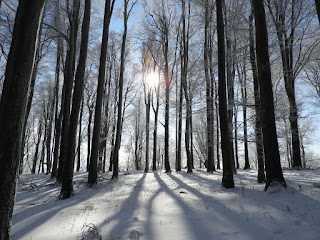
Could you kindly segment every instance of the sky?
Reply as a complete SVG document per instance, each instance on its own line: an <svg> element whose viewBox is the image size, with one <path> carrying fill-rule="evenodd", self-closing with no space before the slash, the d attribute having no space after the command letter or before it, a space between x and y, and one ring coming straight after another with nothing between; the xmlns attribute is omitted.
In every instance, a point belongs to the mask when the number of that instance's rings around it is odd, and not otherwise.
<svg viewBox="0 0 320 240"><path fill-rule="evenodd" d="M320 125L316 123L320 121L320 114L313 115L314 123L314 127L313 131L309 133L310 137L315 140L307 144L307 148L319 155L320 155L319 138L320 140ZM123 21L121 16L123 7L123 0L117 0L115 6L113 16L110 25L110 29L121 33L123 29ZM141 16L142 12L142 8L140 4L141 1L137 1L139 2L135 5L129 20L128 25L128 32L130 33L136 29L139 25L139 20ZM307 103L303 106L308 110L303 111L300 115L310 115L316 111L313 111L314 107L311 104ZM101 16L103 16L103 11L104 11L103 7L105 1L99 0L98 3L103 6L101 7L100 6ZM138 61L139 57L138 57L140 53L134 51L133 54L135 61Z"/></svg>

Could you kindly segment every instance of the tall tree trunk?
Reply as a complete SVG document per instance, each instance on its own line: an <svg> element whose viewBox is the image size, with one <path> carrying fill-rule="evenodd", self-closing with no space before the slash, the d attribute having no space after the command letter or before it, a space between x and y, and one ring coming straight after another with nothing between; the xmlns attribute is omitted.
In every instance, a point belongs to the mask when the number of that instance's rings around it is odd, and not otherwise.
<svg viewBox="0 0 320 240"><path fill-rule="evenodd" d="M90 161L91 147L91 140L92 142L91 135L91 126L93 115L93 110L90 106L89 109L89 116L88 120L87 137L87 172L89 172Z"/></svg>
<svg viewBox="0 0 320 240"><path fill-rule="evenodd" d="M0 239L10 239L11 224L15 198L17 177L18 173L20 158L23 129L31 78L34 61L38 35L39 26L45 0L20 0L16 15L11 46L7 62L5 76L0 105L0 174L2 181L0 188Z"/></svg>
<svg viewBox="0 0 320 240"><path fill-rule="evenodd" d="M62 111L64 99L64 95L62 92L61 103L61 109L59 114L59 105L60 73L60 69L61 59L63 52L63 45L61 37L58 37L57 42L57 55L56 59L55 80L55 118L54 143L54 147L53 162L52 167L51 178L55 178L57 177L59 149L61 132L61 125L62 115L63 109ZM59 9L60 7L58 2L57 1L56 10L56 14L55 18L56 26L59 27L60 25L60 14Z"/></svg>
<svg viewBox="0 0 320 240"><path fill-rule="evenodd" d="M73 192L73 184L74 162L75 158L76 138L77 127L79 119L79 115L84 88L84 79L86 63L88 46L89 32L90 21L91 7L91 0L85 0L85 8L81 34L81 45L80 52L79 61L75 78L75 83L72 101L72 108L70 118L70 122L68 130L68 136L67 143L66 160L64 170L64 175L62 181L62 185L60 195L59 197L63 199L70 198ZM79 10L77 8L77 13ZM77 21L77 18L74 20ZM78 8L79 6L75 6Z"/></svg>
<svg viewBox="0 0 320 240"><path fill-rule="evenodd" d="M263 0L252 0L255 19L256 33L256 48L258 72L260 88L261 112L262 127L265 158L266 174L266 183L265 190L267 190L271 183L276 182L282 183L286 186L285 180L284 180L281 167L279 149L275 121L273 93L272 87L270 63L269 58L268 37L265 14L264 6Z"/></svg>
<svg viewBox="0 0 320 240"><path fill-rule="evenodd" d="M234 153L235 157L235 165L236 169L239 169L239 162L238 145L238 106L234 105L234 141L235 155Z"/></svg>
<svg viewBox="0 0 320 240"><path fill-rule="evenodd" d="M278 41L279 46L281 55L283 72L286 93L288 98L290 108L289 119L291 130L292 152L293 156L292 161L292 168L296 168L298 169L302 167L301 158L300 145L300 141L298 123L298 111L296 102L295 91L295 81L293 59L293 47L294 41L295 31L298 25L296 17L296 9L295 11L296 1L294 0L291 3L291 11L290 22L286 24L286 16L287 18L286 10L282 3L277 1L273 2L275 10L274 12L271 5L269 1L267 6L268 6L271 16L276 28Z"/></svg>
<svg viewBox="0 0 320 240"><path fill-rule="evenodd" d="M305 145L303 143L303 137L300 135L301 140L300 138L301 145L302 155L302 167L305 168L306 168L306 160Z"/></svg>
<svg viewBox="0 0 320 240"><path fill-rule="evenodd" d="M237 66L237 70L239 75L239 79L241 87L242 106L243 110L243 123L244 143L244 148L245 160L245 164L244 169L250 169L249 157L248 142L248 136L247 117L247 89L246 91L247 86L246 65L245 61L243 61L243 68L241 71L239 66Z"/></svg>
<svg viewBox="0 0 320 240"><path fill-rule="evenodd" d="M156 105L155 109L153 106L154 114L154 123L153 140L153 165L152 170L155 171L157 170L157 141L158 123L158 117L160 101L159 102L160 94L160 86L157 86L156 95ZM160 78L160 69L158 73L159 75L159 80ZM180 171L181 169L181 163L180 165Z"/></svg>
<svg viewBox="0 0 320 240"><path fill-rule="evenodd" d="M102 171L105 172L106 166L106 162L107 156L106 152L107 142L107 137L109 132L110 122L109 118L109 114L110 108L109 110L110 103L111 83L112 78L113 62L112 56L110 56L109 63L109 70L108 68L109 74L106 85L107 91L105 101L104 118L105 116L103 135L103 141L101 144L103 154Z"/></svg>
<svg viewBox="0 0 320 240"><path fill-rule="evenodd" d="M150 124L150 111L151 101L150 96L151 98L150 88L148 89L146 90L147 98L145 104L146 102L146 141L145 164L145 172L148 172L149 170L149 144L150 138L149 140ZM148 88L148 86L146 87Z"/></svg>
<svg viewBox="0 0 320 240"><path fill-rule="evenodd" d="M234 102L234 92L235 70L235 52L233 49L233 45L236 45L235 41L232 45L229 30L227 23L228 23L228 19L225 16L225 21L226 27L225 25L226 51L226 55L227 87L227 104L228 120L230 135L230 144L231 158L233 170L234 173L236 173L235 156L234 148L233 131L233 125L234 107L235 103ZM227 17L226 8L225 10L225 15Z"/></svg>
<svg viewBox="0 0 320 240"><path fill-rule="evenodd" d="M178 112L178 130L177 143L177 147L176 164L176 171L181 171L181 155L182 135L182 113L183 95L183 87L181 81L179 87L179 95Z"/></svg>
<svg viewBox="0 0 320 240"><path fill-rule="evenodd" d="M265 182L264 159L263 141L262 132L261 122L260 99L260 91L257 66L256 60L256 56L254 42L253 16L253 10L252 8L252 13L249 18L249 24L250 46L250 62L251 64L254 83L254 89L255 111L256 115L255 122L255 132L256 146L256 150L258 161L258 174L257 181L260 183Z"/></svg>
<svg viewBox="0 0 320 240"><path fill-rule="evenodd" d="M101 121L102 107L103 95L104 91L105 75L106 63L107 51L109 35L109 27L115 0L106 0L104 17L103 32L101 50L99 67L98 82L96 101L94 121L93 137L92 142L92 148L90 157L88 181L88 184L92 186L92 185L96 184L97 180L97 168L98 154L100 142Z"/></svg>
<svg viewBox="0 0 320 240"><path fill-rule="evenodd" d="M142 78L144 89L144 99L146 115L145 122L146 123L145 128L146 132L146 136L145 141L146 139L145 158L145 172L148 172L149 170L149 147L150 137L149 139L150 131L150 117L151 97L151 92L150 92L152 87L149 83L147 79L148 77L148 75L146 77L146 73L147 75L149 71L150 66L148 64L148 58L144 58L142 63L143 67L142 68Z"/></svg>
<svg viewBox="0 0 320 240"><path fill-rule="evenodd" d="M137 111L135 111L135 126L134 145L134 158L135 168L136 170L140 170L140 154L141 146L140 144L142 136L141 135L141 124L140 126L141 120L141 98L139 98L138 102Z"/></svg>
<svg viewBox="0 0 320 240"><path fill-rule="evenodd" d="M70 28L67 54L66 59L64 74L64 86L63 84L64 92L64 100L63 115L61 133L60 153L59 160L59 164L57 180L59 182L65 181L65 165L67 161L68 143L68 135L70 123L70 108L72 95L72 91L74 76L75 66L76 50L77 36L78 32L79 20L80 0L75 0L72 4L72 8L70 11L68 8L69 14L69 20ZM63 197L61 194L60 196L62 199Z"/></svg>
<svg viewBox="0 0 320 240"><path fill-rule="evenodd" d="M82 136L82 121L83 115L84 101L83 96L82 96L80 112L79 123L79 127L78 140L77 157L77 167L76 171L78 172L80 171L81 161L81 152Z"/></svg>
<svg viewBox="0 0 320 240"><path fill-rule="evenodd" d="M219 131L220 127L219 120L219 115L218 98L218 88L216 82L215 83L215 98L216 116L216 126L217 130L216 139L216 145L217 163L217 169L221 169L220 162L220 151L219 153L220 147L220 136Z"/></svg>
<svg viewBox="0 0 320 240"><path fill-rule="evenodd" d="M212 173L215 169L214 162L214 136L213 134L214 130L213 107L213 100L211 92L212 87L211 85L213 84L210 78L209 74L209 57L213 57L208 55L210 51L209 48L210 47L209 42L210 41L209 26L211 20L209 11L212 7L209 7L209 2L208 0L206 1L205 10L205 29L204 52L204 66L205 70L206 88L206 95L207 123L207 171Z"/></svg>
<svg viewBox="0 0 320 240"><path fill-rule="evenodd" d="M110 172L113 171L114 161L113 163L114 157L114 150L115 142L116 128L116 124L117 104L116 104L117 102L119 86L118 82L116 80L115 86L114 102L113 111L113 125L112 125L111 148L110 161L109 170Z"/></svg>
<svg viewBox="0 0 320 240"><path fill-rule="evenodd" d="M55 89L54 89L49 92L50 96L48 106L48 129L46 141L47 159L46 163L47 167L46 172L47 176L51 171L52 163L51 155L51 151L52 133L53 122L54 116L55 98Z"/></svg>
<svg viewBox="0 0 320 240"><path fill-rule="evenodd" d="M181 83L183 87L185 99L186 101L186 118L185 141L185 145L187 157L187 168L188 168L187 172L190 173L192 172L192 166L191 143L191 113L192 115L191 108L191 97L190 90L188 82L188 69L189 35L189 27L187 26L186 19L186 4L185 0L181 0L182 8L182 28L181 51ZM190 9L190 5L189 3L189 7Z"/></svg>
<svg viewBox="0 0 320 240"><path fill-rule="evenodd" d="M221 143L223 163L223 172L222 185L226 188L234 188L233 169L231 156L230 135L228 120L227 108L226 93L225 66L225 50L224 31L223 8L223 0L216 0L217 14L217 22L218 44L218 72L219 86L218 90L219 96L219 109L220 121L221 139Z"/></svg>
<svg viewBox="0 0 320 240"><path fill-rule="evenodd" d="M21 153L20 166L19 173L20 175L23 171L23 160L24 156L25 138L25 133L28 121L30 110L31 110L32 102L34 94L34 89L38 71L38 65L40 61L41 60L39 51L40 51L41 42L42 24L40 24L39 34L39 38L37 44L35 59L32 74L30 88L29 93L27 106L24 123L22 141L22 146Z"/></svg>
<svg viewBox="0 0 320 240"><path fill-rule="evenodd" d="M46 141L47 131L47 126L46 111L44 110L44 125L45 129L43 138L42 143L40 159L40 162L38 170L38 174L40 174L40 169L42 174L43 172L44 174L44 165L45 153L46 143L45 145ZM45 108L45 102L44 104L44 108Z"/></svg>
<svg viewBox="0 0 320 240"><path fill-rule="evenodd" d="M190 160L191 164L190 162L191 167L189 168L193 169L194 167L194 150L193 133L193 111L192 104L193 106L192 99L192 92L191 94L192 90L190 89L189 88L190 96L190 120L189 118L190 126Z"/></svg>
<svg viewBox="0 0 320 240"><path fill-rule="evenodd" d="M43 123L42 119L43 118L39 119L38 132L37 138L37 142L35 148L34 156L33 159L33 163L31 173L34 174L35 174L36 170L37 163L38 161L39 147L41 140L42 135L42 131Z"/></svg>
<svg viewBox="0 0 320 240"><path fill-rule="evenodd" d="M164 160L166 173L171 172L169 160L169 120L170 100L170 89L169 68L168 55L169 53L168 32L167 30L165 34L164 32L165 38L163 49L164 56L165 62L164 70L165 86L165 144L164 148L165 152L165 158Z"/></svg>
<svg viewBox="0 0 320 240"><path fill-rule="evenodd" d="M130 0L124 0L124 29L122 39L120 67L119 86L118 107L116 131L116 136L114 149L113 156L113 166L114 164L112 178L118 179L119 167L119 152L121 144L122 127L123 117L123 90L124 80L125 64L125 60L127 32L127 27L128 20L131 10L128 10L128 4Z"/></svg>

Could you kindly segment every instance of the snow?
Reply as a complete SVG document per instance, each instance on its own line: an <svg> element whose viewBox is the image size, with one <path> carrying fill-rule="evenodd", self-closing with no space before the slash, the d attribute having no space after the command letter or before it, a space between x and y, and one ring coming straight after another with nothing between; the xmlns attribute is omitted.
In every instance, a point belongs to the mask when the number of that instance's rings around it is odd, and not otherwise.
<svg viewBox="0 0 320 240"><path fill-rule="evenodd" d="M77 173L74 178L75 194L71 199L63 200L58 199L60 187L56 185L47 175L22 175L19 180L12 227L12 239L47 239L101 239L112 240L129 239L158 240L229 239L246 240L255 239L264 240L289 239L320 240L320 170L303 170L299 171L285 170L284 175L288 186L287 190L282 186L274 186L264 191L264 185L256 183L256 170L246 171L240 169L235 177L235 189L225 189L221 187L221 171L210 174L198 169L191 174L174 172L167 174L163 172L133 172L120 174L118 180L110 180L111 176L108 172L99 176L99 184L91 189L86 187L87 173Z"/></svg>

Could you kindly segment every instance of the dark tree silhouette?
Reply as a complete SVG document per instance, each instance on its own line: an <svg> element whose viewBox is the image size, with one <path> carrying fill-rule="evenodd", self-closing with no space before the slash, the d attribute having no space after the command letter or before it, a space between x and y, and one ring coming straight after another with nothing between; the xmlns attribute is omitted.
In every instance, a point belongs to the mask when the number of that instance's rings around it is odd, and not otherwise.
<svg viewBox="0 0 320 240"><path fill-rule="evenodd" d="M105 79L106 65L107 49L108 45L109 33L109 27L114 6L115 0L106 0L104 17L103 32L101 49L99 69L98 79L98 83L96 101L94 120L94 125L92 143L92 148L90 156L89 171L88 180L88 184L91 185L95 184L97 181L97 164L100 141L101 121L102 108L102 104L104 92Z"/></svg>
<svg viewBox="0 0 320 240"><path fill-rule="evenodd" d="M255 125L256 149L257 153L258 163L258 182L261 183L265 181L264 162L263 142L262 133L261 122L260 103L259 82L258 77L258 73L256 61L256 57L254 43L253 17L253 11L251 16L250 14L249 20L249 24L250 46L250 61L252 68L254 84L254 88L255 110L256 114Z"/></svg>
<svg viewBox="0 0 320 240"><path fill-rule="evenodd" d="M62 121L61 136L60 151L58 172L57 181L62 182L67 155L68 136L70 121L70 109L72 94L75 67L76 49L77 38L78 32L79 22L80 0L75 0L72 4L71 10L68 4L68 15L70 27L69 34L68 47L66 59L64 72L63 97L63 117Z"/></svg>
<svg viewBox="0 0 320 240"><path fill-rule="evenodd" d="M17 177L18 173L22 144L23 129L27 105L34 62L40 22L45 2L45 0L20 0L16 15L10 51L7 62L4 83L0 105L0 174L1 178L0 191L0 239L10 239L11 224L15 198Z"/></svg>
<svg viewBox="0 0 320 240"><path fill-rule="evenodd" d="M265 158L266 174L266 183L265 190L267 190L271 183L276 182L282 183L286 186L285 180L284 180L281 167L279 149L275 121L273 94L271 76L270 62L269 58L268 35L266 23L265 13L263 0L252 0L255 19L256 35L256 48L258 72L258 77L260 85L261 115Z"/></svg>
<svg viewBox="0 0 320 240"><path fill-rule="evenodd" d="M86 63L87 55L89 32L90 20L91 4L91 0L85 0L85 6L84 17L82 27L81 45L79 61L75 78L75 84L73 96L72 101L72 108L70 118L70 123L68 133L67 145L66 160L63 174L62 185L60 194L60 198L70 198L73 191L73 182L74 163L75 157L76 139L76 135L79 116L80 109L83 95L84 87L84 80Z"/></svg>
<svg viewBox="0 0 320 240"><path fill-rule="evenodd" d="M219 87L218 85L219 103L220 126L221 134L221 144L223 163L223 172L222 185L226 188L234 188L233 171L233 167L232 165L230 139L229 128L227 110L226 91L225 62L225 48L224 31L223 8L223 0L216 0L217 14L217 22L218 44L218 75Z"/></svg>

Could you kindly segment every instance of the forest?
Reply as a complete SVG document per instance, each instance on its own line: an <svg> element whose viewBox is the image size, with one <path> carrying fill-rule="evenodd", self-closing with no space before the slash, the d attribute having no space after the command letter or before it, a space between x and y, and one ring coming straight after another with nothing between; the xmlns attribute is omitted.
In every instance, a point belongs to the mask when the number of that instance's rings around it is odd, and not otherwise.
<svg viewBox="0 0 320 240"><path fill-rule="evenodd" d="M85 225L89 230L80 237L82 228L65 239L231 239L224 232L209 234L211 230L208 224L214 216L208 213L198 217L202 206L208 211L223 206L224 193L239 204L242 211L239 215L225 214L241 223L241 215L254 222L262 212L253 213L246 209L253 204L258 209L268 201L274 207L276 199L289 200L291 194L295 196L296 202L281 206L291 212L305 202L308 220L295 216L294 224L304 226L304 231L310 231L307 237L292 233L291 239L316 239L320 226L319 210L320 192L319 172L320 162L319 140L320 78L320 0L31 0L0 0L0 210L0 239L43 239L43 235L35 235L35 229L21 227L21 222L28 221L28 214L21 215L25 206L39 205L36 199L42 199L42 212L49 216L44 207L58 208L83 198L83 205L78 205L91 212L86 218L93 218L100 207L88 204L93 199L104 201L102 195L108 195L107 201L123 201L119 192L135 192L124 196L132 200L132 211L125 201L122 205L127 215L115 211L119 205L105 206L111 217L102 224ZM173 222L172 218L154 220L151 209L162 201L152 203L139 210L149 215L144 231L138 227L125 234L128 229L103 227L109 221L122 221L131 226L130 218L138 221L134 215L141 203L140 195L154 200L164 193L166 205L175 202L195 219L200 217L200 223L178 224L187 237L178 238L174 229L164 238L152 231L151 222ZM234 227L232 237L238 239L256 239L258 235L244 229L238 234ZM272 232L286 239L284 227ZM196 236L196 225L203 232ZM267 234L265 239L278 239ZM63 239L53 235L49 239ZM284 217L287 212L275 215ZM31 204L23 204L30 198ZM173 207L168 213L177 211ZM179 196L173 193L179 189ZM218 201L214 200L216 190Z"/></svg>

